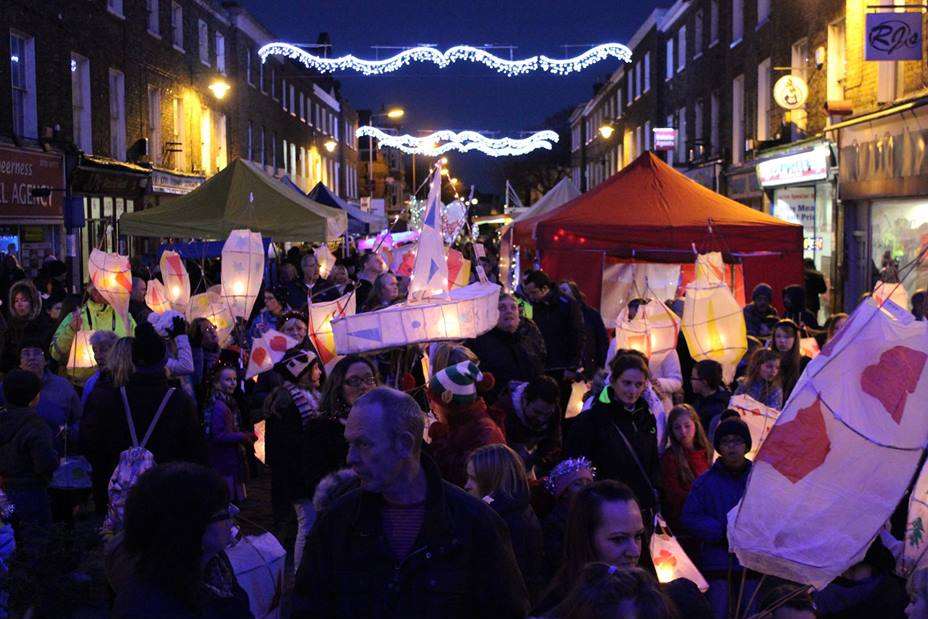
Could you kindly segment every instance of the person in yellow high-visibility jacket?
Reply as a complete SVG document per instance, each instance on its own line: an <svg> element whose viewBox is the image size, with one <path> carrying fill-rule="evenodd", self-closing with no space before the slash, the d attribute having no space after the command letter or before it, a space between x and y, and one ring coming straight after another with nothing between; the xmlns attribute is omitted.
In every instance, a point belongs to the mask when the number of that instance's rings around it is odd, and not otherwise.
<svg viewBox="0 0 928 619"><path fill-rule="evenodd" d="M66 316L56 330L50 346L51 357L57 361L63 370L67 365L75 334L82 329L101 331L113 331L120 337L133 336L136 324L130 314L128 318L128 325L106 301L96 289L89 285L88 290L89 298L83 306ZM95 368L75 369L70 375L73 382L82 385L94 372Z"/></svg>

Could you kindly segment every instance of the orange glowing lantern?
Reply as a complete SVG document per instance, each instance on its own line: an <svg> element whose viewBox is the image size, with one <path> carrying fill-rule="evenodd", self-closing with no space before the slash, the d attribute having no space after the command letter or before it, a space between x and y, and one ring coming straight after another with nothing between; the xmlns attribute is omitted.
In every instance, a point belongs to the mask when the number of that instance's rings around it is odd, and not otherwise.
<svg viewBox="0 0 928 619"><path fill-rule="evenodd" d="M154 279L147 282L147 289L145 297L145 301L150 310L156 313L163 313L171 309L171 304L167 297L164 286L160 280Z"/></svg>
<svg viewBox="0 0 928 619"><path fill-rule="evenodd" d="M167 250L162 253L160 264L161 273L167 300L172 304L172 309L182 314L186 314L190 299L190 279L183 260L177 252Z"/></svg>
<svg viewBox="0 0 928 619"><path fill-rule="evenodd" d="M87 377L97 365L93 349L90 343L91 338L95 332L94 330L82 329L75 334L69 354L66 368L68 376L75 380Z"/></svg>
<svg viewBox="0 0 928 619"><path fill-rule="evenodd" d="M129 325L128 310L132 286L131 268L128 257L113 253L108 253L94 248L88 259L88 271L94 287L106 301L127 324Z"/></svg>
<svg viewBox="0 0 928 619"><path fill-rule="evenodd" d="M622 311L617 319L616 338L616 349L631 349L639 351L655 364L659 365L670 351L675 350L680 327L680 320L664 303L652 296L648 298L648 303L640 305L634 318L629 321L627 308Z"/></svg>

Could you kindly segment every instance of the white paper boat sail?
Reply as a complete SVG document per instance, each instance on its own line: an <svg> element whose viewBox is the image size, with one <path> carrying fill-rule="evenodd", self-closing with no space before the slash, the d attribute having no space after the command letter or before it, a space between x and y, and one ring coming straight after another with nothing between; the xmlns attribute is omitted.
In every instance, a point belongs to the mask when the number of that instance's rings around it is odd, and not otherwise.
<svg viewBox="0 0 928 619"><path fill-rule="evenodd" d="M437 167L434 171L410 287L409 301L372 312L347 316L331 321L338 355L355 354L418 343L475 338L493 328L498 320L498 301L500 286L490 283L478 283L448 291L448 267L439 222L441 175Z"/></svg>

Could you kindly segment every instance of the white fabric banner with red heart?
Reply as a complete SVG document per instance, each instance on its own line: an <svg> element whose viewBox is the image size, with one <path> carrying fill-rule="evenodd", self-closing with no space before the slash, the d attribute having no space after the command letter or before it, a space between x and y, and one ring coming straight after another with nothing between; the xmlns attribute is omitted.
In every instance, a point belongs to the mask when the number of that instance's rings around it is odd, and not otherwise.
<svg viewBox="0 0 928 619"><path fill-rule="evenodd" d="M261 336L254 339L246 373L246 380L272 369L284 356L287 350L296 346L299 342L288 336L270 328Z"/></svg>
<svg viewBox="0 0 928 619"><path fill-rule="evenodd" d="M822 588L863 557L869 546L902 497L915 472L928 437L926 361L928 357L928 323L915 321L910 313L889 301L882 308L871 298L860 305L843 328L809 364L756 458L744 498L729 514L728 542L742 564L759 572Z"/></svg>

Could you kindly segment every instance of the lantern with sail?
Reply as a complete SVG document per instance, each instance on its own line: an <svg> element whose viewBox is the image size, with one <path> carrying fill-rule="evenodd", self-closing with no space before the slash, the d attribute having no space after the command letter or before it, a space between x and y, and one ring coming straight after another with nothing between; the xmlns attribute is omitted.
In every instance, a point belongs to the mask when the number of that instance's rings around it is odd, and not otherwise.
<svg viewBox="0 0 928 619"><path fill-rule="evenodd" d="M426 210L423 219L407 302L372 312L343 317L332 322L337 354L352 354L412 344L446 340L462 340L477 337L494 327L498 319L498 298L500 289L498 285L482 281L449 292L447 260L440 227L440 207L441 177L440 166L436 166L432 176Z"/></svg>

